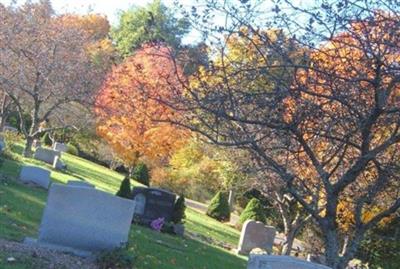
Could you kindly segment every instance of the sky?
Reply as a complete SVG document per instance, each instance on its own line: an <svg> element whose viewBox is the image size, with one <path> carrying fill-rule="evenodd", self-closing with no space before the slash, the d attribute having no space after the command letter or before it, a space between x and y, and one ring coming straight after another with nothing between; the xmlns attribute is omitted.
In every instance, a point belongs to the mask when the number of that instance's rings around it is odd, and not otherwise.
<svg viewBox="0 0 400 269"><path fill-rule="evenodd" d="M118 12L121 10L125 10L134 5L139 6L143 6L147 4L153 0L51 0L52 5L57 13L72 12L82 14L86 13L90 11L94 13L98 13L105 14L109 20L112 25L118 24ZM163 0L163 3L168 6L173 6L173 0ZM1 3L8 5L13 0L0 0L0 4ZM23 3L26 1L17 0L17 3Z"/></svg>

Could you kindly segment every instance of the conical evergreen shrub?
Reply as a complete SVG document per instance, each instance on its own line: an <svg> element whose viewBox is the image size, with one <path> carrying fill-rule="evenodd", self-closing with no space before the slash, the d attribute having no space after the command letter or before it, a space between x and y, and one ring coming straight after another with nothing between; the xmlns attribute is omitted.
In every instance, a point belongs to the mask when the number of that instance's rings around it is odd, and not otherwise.
<svg viewBox="0 0 400 269"><path fill-rule="evenodd" d="M222 193L223 192L218 192L211 201L207 211L207 215L211 217L220 221L229 221L230 217L230 209L228 201L226 194Z"/></svg>
<svg viewBox="0 0 400 269"><path fill-rule="evenodd" d="M182 220L186 217L185 214L185 210L186 208L185 203L185 199L183 195L181 195L176 201L174 207L173 213L172 216L172 222L176 223L174 224L182 223Z"/></svg>
<svg viewBox="0 0 400 269"><path fill-rule="evenodd" d="M124 198L131 199L131 188L130 181L129 177L125 177L121 183L120 188L116 194L118 196Z"/></svg>
<svg viewBox="0 0 400 269"><path fill-rule="evenodd" d="M133 171L132 176L135 180L147 186L149 186L150 180L149 170L145 163L138 163L140 164L136 165Z"/></svg>
<svg viewBox="0 0 400 269"><path fill-rule="evenodd" d="M266 221L266 217L264 213L264 209L261 203L258 199L254 198L252 198L248 203L245 209L244 210L241 214L239 219L239 223L242 224L247 220L251 219L252 220L259 221L265 223Z"/></svg>

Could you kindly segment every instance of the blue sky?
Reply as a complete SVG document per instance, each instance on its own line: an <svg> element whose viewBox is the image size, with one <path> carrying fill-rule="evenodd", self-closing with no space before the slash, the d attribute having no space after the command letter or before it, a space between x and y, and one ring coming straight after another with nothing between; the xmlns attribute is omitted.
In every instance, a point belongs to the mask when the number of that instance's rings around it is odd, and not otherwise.
<svg viewBox="0 0 400 269"><path fill-rule="evenodd" d="M116 24L118 21L118 11L127 9L133 5L142 6L153 1L151 0L51 0L53 7L58 13L71 12L83 14L91 11L94 13L99 13L107 15L108 19L112 24ZM173 6L173 0L163 0L163 3L169 6ZM6 4L6 5L10 4L11 0L0 0L0 3ZM24 3L25 1L17 0L17 3Z"/></svg>

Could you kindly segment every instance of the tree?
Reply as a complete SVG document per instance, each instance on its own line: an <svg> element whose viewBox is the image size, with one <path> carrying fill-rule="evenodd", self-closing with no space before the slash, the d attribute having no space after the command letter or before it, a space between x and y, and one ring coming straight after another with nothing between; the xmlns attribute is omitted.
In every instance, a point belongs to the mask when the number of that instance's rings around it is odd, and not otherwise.
<svg viewBox="0 0 400 269"><path fill-rule="evenodd" d="M36 4L30 2L17 7L0 5L0 18L2 22L0 29L0 87L12 102L18 112L20 119L20 129L26 140L26 145L24 151L24 156L30 156L32 143L34 139L39 137L44 132L65 127L68 123L52 127L47 124L43 129L44 123L53 118L59 122L68 117L57 117L64 112L76 107L78 103L88 103L102 79L103 73L98 71L93 64L85 49L89 41L87 36L83 30L72 26L65 25L54 13L48 1L42 1ZM23 115L29 115L31 122L29 128L25 124Z"/></svg>
<svg viewBox="0 0 400 269"><path fill-rule="evenodd" d="M264 17L256 16L260 10L250 1L234 6L228 3L207 2L209 8L208 13L213 11L226 12L228 25L217 30L226 33L227 38L237 35L249 40L248 51L254 51L253 64L245 59L229 57L229 41L219 41L221 47L213 53L221 60L197 75L186 89L186 94L181 96L179 109L186 109L188 121L176 122L202 134L216 144L248 149L264 171L279 180L283 188L317 224L324 237L326 264L335 269L345 268L349 260L353 258L366 232L397 211L400 206L398 171L399 167L400 125L399 94L400 89L399 64L399 5L393 2L372 0L365 6L365 2L356 0L351 2L316 1L318 6L297 7L288 0L273 8L273 15ZM283 29L289 36L276 42L258 28L261 24ZM340 227L341 217L339 208L345 206L353 220L346 232ZM196 20L198 26L212 31L207 23ZM383 2L385 11L377 10ZM293 59L293 49L300 54Z"/></svg>
<svg viewBox="0 0 400 269"><path fill-rule="evenodd" d="M133 170L132 175L133 178L137 181L147 186L151 185L150 184L150 179L149 170L145 163L140 162L142 163L137 164Z"/></svg>
<svg viewBox="0 0 400 269"><path fill-rule="evenodd" d="M0 101L1 99L0 108L0 132L4 130L3 129L8 118L13 110L12 103L10 99L5 93L0 90Z"/></svg>
<svg viewBox="0 0 400 269"><path fill-rule="evenodd" d="M116 44L117 49L122 56L126 57L133 54L135 50L139 49L144 43L158 43L162 42L176 50L180 47L182 38L189 30L189 22L185 19L177 19L174 15L173 11L167 7L159 0L155 0L144 7L133 7L127 11L123 11L120 15L120 21L117 27L113 29L111 35Z"/></svg>
<svg viewBox="0 0 400 269"><path fill-rule="evenodd" d="M129 177L125 177L121 183L120 187L116 195L123 198L131 199L131 188L130 181Z"/></svg>
<svg viewBox="0 0 400 269"><path fill-rule="evenodd" d="M239 223L242 224L247 220L252 220L259 221L264 223L266 222L266 218L264 213L264 209L259 200L255 198L254 198L249 201L249 202L243 212L242 212L240 216Z"/></svg>
<svg viewBox="0 0 400 269"><path fill-rule="evenodd" d="M185 143L185 138L189 136L187 130L172 125L164 121L170 118L178 119L181 115L170 108L165 104L157 101L162 97L166 103L170 96L181 93L180 79L183 79L180 69L169 56L170 48L160 46L147 45L132 56L128 58L121 64L113 68L97 97L95 111L97 118L97 133L106 140L128 167L134 167L140 158L146 158L150 160L166 161L174 151ZM176 72L181 76L175 77Z"/></svg>
<svg viewBox="0 0 400 269"><path fill-rule="evenodd" d="M186 208L185 201L185 197L182 195L180 195L176 201L174 205L174 208L172 216L172 222L174 222L176 224L182 223L182 220L186 218L185 212Z"/></svg>
<svg viewBox="0 0 400 269"><path fill-rule="evenodd" d="M229 221L230 217L230 209L229 205L228 200L225 193L219 192L218 192L211 201L206 213L209 216L220 221Z"/></svg>

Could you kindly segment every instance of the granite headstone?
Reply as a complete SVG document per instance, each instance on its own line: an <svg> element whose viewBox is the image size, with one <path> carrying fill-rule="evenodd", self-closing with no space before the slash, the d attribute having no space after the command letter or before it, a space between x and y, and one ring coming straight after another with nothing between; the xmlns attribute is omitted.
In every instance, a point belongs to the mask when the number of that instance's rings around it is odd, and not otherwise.
<svg viewBox="0 0 400 269"><path fill-rule="evenodd" d="M247 220L243 225L240 237L238 248L238 253L244 255L248 255L252 249L257 248L264 249L268 251L272 251L273 244L275 237L276 233L276 229L271 226L265 226L265 224L261 222L252 220Z"/></svg>
<svg viewBox="0 0 400 269"><path fill-rule="evenodd" d="M63 143L55 142L53 146L53 150L56 151L63 152L67 152L67 145L66 145Z"/></svg>
<svg viewBox="0 0 400 269"><path fill-rule="evenodd" d="M248 263L247 269L332 269L326 266L310 262L289 256L284 255L280 256L276 255L250 255Z"/></svg>
<svg viewBox="0 0 400 269"><path fill-rule="evenodd" d="M92 188L60 184L55 183L51 186L39 230L39 236L37 240L27 238L24 243L31 244L35 244L55 249L74 253L81 256L88 256L96 252L113 249L125 245L127 242L135 204L132 200L121 198L99 190Z"/></svg>
<svg viewBox="0 0 400 269"><path fill-rule="evenodd" d="M155 188L151 188L135 187L132 192L132 199L135 201L136 205L134 217L135 219L144 224L148 224L152 221L159 218L163 218L167 222L171 220L172 215L176 197L176 195L172 193L165 190Z"/></svg>
<svg viewBox="0 0 400 269"><path fill-rule="evenodd" d="M34 184L46 189L48 189L51 182L50 177L50 171L47 170L39 167L31 166L23 166L20 173L19 178L22 182L30 184Z"/></svg>
<svg viewBox="0 0 400 269"><path fill-rule="evenodd" d="M43 148L37 148L35 152L34 157L35 159L43 161L49 164L53 165L55 157L57 156L60 157L60 152L49 149Z"/></svg>

